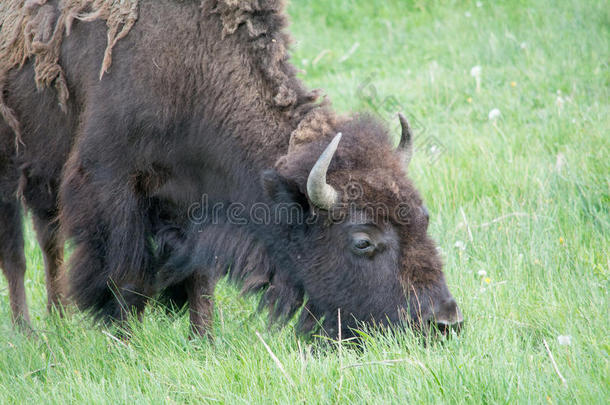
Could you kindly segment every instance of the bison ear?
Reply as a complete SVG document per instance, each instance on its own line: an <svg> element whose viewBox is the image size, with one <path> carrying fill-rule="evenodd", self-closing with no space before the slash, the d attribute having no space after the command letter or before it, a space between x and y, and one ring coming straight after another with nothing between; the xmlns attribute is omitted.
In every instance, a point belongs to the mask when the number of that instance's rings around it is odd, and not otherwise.
<svg viewBox="0 0 610 405"><path fill-rule="evenodd" d="M262 176L262 182L264 191L267 196L273 203L294 204L300 204L305 210L309 206L307 198L305 194L301 192L296 183L282 176L273 169L263 171Z"/></svg>

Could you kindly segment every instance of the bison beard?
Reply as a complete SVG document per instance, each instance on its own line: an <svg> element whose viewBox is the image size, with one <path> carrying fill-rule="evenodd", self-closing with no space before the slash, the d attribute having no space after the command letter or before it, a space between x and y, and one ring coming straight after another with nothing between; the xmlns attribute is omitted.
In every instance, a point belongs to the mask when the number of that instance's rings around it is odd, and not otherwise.
<svg viewBox="0 0 610 405"><path fill-rule="evenodd" d="M338 333L335 318L338 308L344 312L343 337L359 322L398 323L401 312L409 312L412 322L461 322L461 315L447 289L433 242L427 238L421 200L404 173L410 152L410 131L402 116L404 150L394 151L386 129L369 116L340 117L325 102L317 103L318 92L305 90L288 59L289 40L282 0L137 1L65 0L10 1L0 6L0 114L0 185L3 211L12 219L0 234L0 264L8 276L15 319L28 320L22 281L24 271L21 226L15 195L19 194L33 215L44 255L50 306L60 305L64 294L60 266L64 235L75 246L70 261L70 295L80 308L102 319L123 319L131 312L141 313L149 297L162 293L179 303L188 302L194 331L203 335L209 328L212 295L216 281L225 274L242 284L244 292L264 291L261 305L269 307L272 320L288 320L304 305L299 328L306 333L321 324L330 335ZM236 225L222 209L215 219L194 224L188 210L203 196L225 208L237 203L247 210L258 204L296 206L308 221L296 223L284 220L257 225L247 215ZM343 133L339 146L326 163L324 180L335 199L322 203L308 187L310 171L337 131ZM375 249L364 257L349 244L364 234ZM365 208L378 203L388 210L370 215ZM358 183L360 192L355 198L343 188ZM344 219L337 224L330 214L334 209ZM407 217L399 217L397 207L407 207Z"/></svg>

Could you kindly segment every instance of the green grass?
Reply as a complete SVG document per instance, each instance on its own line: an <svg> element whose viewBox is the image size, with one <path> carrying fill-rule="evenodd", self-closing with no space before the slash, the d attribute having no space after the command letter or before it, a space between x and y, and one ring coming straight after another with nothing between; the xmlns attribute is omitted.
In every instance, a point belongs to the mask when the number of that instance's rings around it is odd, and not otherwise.
<svg viewBox="0 0 610 405"><path fill-rule="evenodd" d="M223 283L216 293L215 343L189 339L186 315L170 318L157 308L149 309L126 347L78 314L62 320L46 314L42 260L32 232L28 231L28 296L37 338L25 336L11 329L6 282L0 280L0 403L161 403L165 402L256 403L570 403L599 404L610 401L609 330L610 148L609 70L610 8L607 1L547 0L490 1L422 1L312 0L292 3L289 10L293 20L294 60L308 86L324 88L339 111L370 110L372 102L393 128L399 124L382 101L395 99L415 122L418 150L410 170L431 212L431 233L442 248L448 282L467 319L465 333L444 344L421 345L407 332L395 338L369 337L363 350L321 350L295 338L293 327L266 329L265 314L255 313L255 299L242 299L234 288ZM284 376L256 335L257 330L283 365L289 378ZM568 386L562 385L542 342L546 341ZM469 70L476 65L483 67L479 92ZM502 112L495 124L487 118L493 107ZM430 144L443 151L436 161L431 160ZM572 336L571 345L559 345L558 335ZM357 88L372 76L365 93ZM371 95L373 85L377 96L367 100L361 94ZM486 270L488 281L477 273ZM454 246L461 240L464 250Z"/></svg>

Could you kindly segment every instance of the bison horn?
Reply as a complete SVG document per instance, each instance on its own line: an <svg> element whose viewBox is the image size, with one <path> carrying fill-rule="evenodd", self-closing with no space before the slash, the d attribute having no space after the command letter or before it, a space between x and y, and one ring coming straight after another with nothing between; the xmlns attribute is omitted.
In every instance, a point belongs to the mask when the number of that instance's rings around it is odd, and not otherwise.
<svg viewBox="0 0 610 405"><path fill-rule="evenodd" d="M340 140L343 134L338 133L322 153L311 170L307 182L307 191L309 198L314 205L320 208L328 210L332 208L338 201L339 197L338 193L333 187L328 184L326 179L328 168L335 153Z"/></svg>
<svg viewBox="0 0 610 405"><path fill-rule="evenodd" d="M398 147L398 149L402 151L405 167L408 166L413 154L413 147L412 143L413 139L411 128L405 116L401 113L398 114L402 130L401 138Z"/></svg>

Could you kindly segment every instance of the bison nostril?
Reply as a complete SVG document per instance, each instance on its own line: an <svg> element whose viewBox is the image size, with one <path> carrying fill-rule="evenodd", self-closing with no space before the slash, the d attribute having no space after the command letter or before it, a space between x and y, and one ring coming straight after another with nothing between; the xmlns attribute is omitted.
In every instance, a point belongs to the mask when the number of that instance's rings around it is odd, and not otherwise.
<svg viewBox="0 0 610 405"><path fill-rule="evenodd" d="M441 332L445 334L452 330L459 332L462 327L463 321L463 316L457 304L453 298L450 298L443 302L435 312L433 321Z"/></svg>
<svg viewBox="0 0 610 405"><path fill-rule="evenodd" d="M449 336L452 331L456 333L460 333L462 329L463 325L463 320L458 322L457 322L450 324L449 324L442 322L436 322L435 326L441 334L446 335L444 336Z"/></svg>

